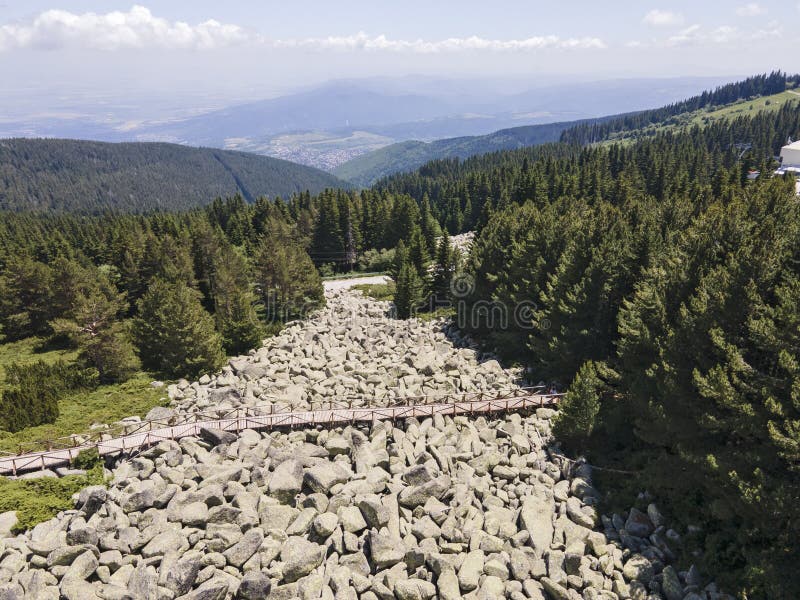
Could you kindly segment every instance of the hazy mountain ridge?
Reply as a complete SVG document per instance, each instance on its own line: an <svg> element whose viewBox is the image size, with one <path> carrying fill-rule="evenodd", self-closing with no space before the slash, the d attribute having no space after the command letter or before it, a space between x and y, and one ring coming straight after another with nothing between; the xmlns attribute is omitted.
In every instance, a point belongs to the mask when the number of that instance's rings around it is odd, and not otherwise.
<svg viewBox="0 0 800 600"><path fill-rule="evenodd" d="M179 210L205 205L213 199L239 193L249 200L262 196L286 196L307 190L315 194L329 187L348 187L346 183L323 171L270 157L210 148L196 148L164 143L112 143L59 139L0 139L0 208L10 210L41 210L87 212L102 210L137 212L153 210Z"/></svg>
<svg viewBox="0 0 800 600"><path fill-rule="evenodd" d="M424 142L457 137L485 135L512 127L571 121L650 108L681 99L725 81L721 78L681 78L547 83L533 79L448 79L420 76L396 78L370 78L333 81L269 99L231 103L226 107L209 110L202 106L219 106L222 98L195 96L185 98L180 105L156 98L137 99L132 91L124 99L98 98L94 104L77 103L82 94L60 99L52 111L33 105L26 111L24 99L0 101L7 110L6 118L0 120L0 137L56 137L110 141L153 141L215 147L259 153L330 170L358 156L398 142L413 140Z"/></svg>

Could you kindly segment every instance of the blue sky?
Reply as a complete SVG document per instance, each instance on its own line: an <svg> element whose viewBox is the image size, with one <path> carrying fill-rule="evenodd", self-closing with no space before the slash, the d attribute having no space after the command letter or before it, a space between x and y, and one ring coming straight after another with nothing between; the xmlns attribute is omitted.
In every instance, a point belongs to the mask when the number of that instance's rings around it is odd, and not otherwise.
<svg viewBox="0 0 800 600"><path fill-rule="evenodd" d="M800 72L799 32L800 0L747 2L695 1L672 2L473 0L448 1L328 0L299 1L251 0L142 0L137 4L112 0L0 0L0 75L12 90L44 84L96 87L132 84L168 91L171 86L203 85L217 91L246 87L278 90L334 78L382 75L397 76L420 73L457 77L529 77L559 79L700 75L740 75L780 68Z"/></svg>

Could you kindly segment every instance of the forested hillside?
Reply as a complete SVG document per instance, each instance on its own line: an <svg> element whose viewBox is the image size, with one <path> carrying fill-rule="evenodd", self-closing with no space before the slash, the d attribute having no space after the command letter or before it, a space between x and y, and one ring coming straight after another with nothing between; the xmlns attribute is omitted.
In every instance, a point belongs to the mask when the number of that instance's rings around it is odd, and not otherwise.
<svg viewBox="0 0 800 600"><path fill-rule="evenodd" d="M335 175L358 186L369 186L384 177L394 173L411 171L434 159L461 158L502 150L508 150L557 141L564 130L573 126L574 122L558 123L511 128L480 136L471 136L438 140L432 142L410 141L394 144L365 154L349 161L333 170Z"/></svg>
<svg viewBox="0 0 800 600"><path fill-rule="evenodd" d="M394 174L412 171L434 160L461 159L502 150L511 150L559 141L569 144L584 145L605 140L623 132L633 135L641 129L678 123L677 117L712 107L726 106L741 100L780 93L800 84L800 75L788 76L780 72L774 72L768 75L755 76L739 82L725 85L692 98L656 109L571 122L554 123L505 129L486 135L438 140L430 143L411 141L394 144L360 156L334 169L334 174L358 186L368 186Z"/></svg>
<svg viewBox="0 0 800 600"><path fill-rule="evenodd" d="M584 148L556 145L459 161L439 161L415 173L390 178L381 184L384 190L426 198L444 225L455 231L475 226L480 230L467 268L471 284L457 318L490 349L526 365L533 380L558 380L570 391L560 412L557 436L571 451L586 453L593 463L613 470L600 474L609 489L647 490L669 501L670 514L699 527L705 544L704 567L752 598L797 598L800 580L791 574L799 557L800 485L797 388L800 383L798 329L800 208L791 179L747 180L749 167L769 174L775 153L787 137L800 135L800 111L788 104L779 111L656 136L634 144ZM753 144L740 161L739 141Z"/></svg>
<svg viewBox="0 0 800 600"><path fill-rule="evenodd" d="M315 194L329 187L347 187L345 183L322 171L282 160L245 153L158 143L123 143L115 144L87 141L48 139L0 139L0 209L73 212L180 210L207 204L214 198L239 193L251 201L260 196L286 196L308 190Z"/></svg>
<svg viewBox="0 0 800 600"><path fill-rule="evenodd" d="M293 194L285 203L261 198L250 204L238 195L192 211L147 215L58 215L5 213L0 221L0 320L6 340L45 338L77 350L79 371L52 371L71 386L121 379L140 367L172 376L205 372L219 365L225 352L241 352L256 345L264 326L299 316L322 301L318 269L333 272L359 267L390 272L396 281L394 300L399 318L449 305L460 328L472 334L486 349L523 366L532 381L556 381L568 390L556 420L556 439L573 455L585 454L595 466L606 505L614 506L645 490L656 495L671 520L694 532L683 544L682 564L696 562L726 587L750 598L790 599L800 596L796 565L800 557L800 259L800 207L792 178L771 177L775 155L787 137L800 138L800 110L791 102L776 110L658 133L641 140L592 146L558 143L428 163L415 172L388 177L369 190ZM42 368L14 371L15 385L0 414L6 429L52 418L53 389L35 385L52 377ZM451 252L447 234L478 231L470 256L464 262ZM764 173L758 181L747 178L750 168Z"/></svg>
<svg viewBox="0 0 800 600"><path fill-rule="evenodd" d="M494 209L507 205L509 201L521 202L527 199L554 199L585 194L594 189L597 174L594 169L575 170L592 156L595 150L561 143L478 156L462 161L457 159L433 161L414 172L394 175L378 182L374 188L397 194L409 194L418 199L427 198L433 213L453 233L469 230L484 223ZM643 190L652 193L670 177L671 164L658 165L650 156L663 154L669 148L676 153L693 151L693 161L683 183L690 190L708 178L720 168L736 169L743 181L749 168L754 168L766 173L774 166L773 161L788 137L798 136L800 113L797 104L790 103L777 110L715 122L705 127L694 126L682 132L665 131L636 144L632 150L613 144L606 150L608 159L633 152L641 163L636 181ZM569 159L574 166L562 173L556 171L559 159ZM741 149L736 145L745 143L753 146L739 159Z"/></svg>
<svg viewBox="0 0 800 600"><path fill-rule="evenodd" d="M636 130L657 124L663 125L669 123L671 118L710 107L727 105L738 101L756 97L777 94L800 85L800 75L788 75L777 71L771 73L748 78L742 81L725 85L686 100L655 109L623 115L597 122L585 122L566 129L561 135L560 140L567 143L588 144L608 139L614 134Z"/></svg>

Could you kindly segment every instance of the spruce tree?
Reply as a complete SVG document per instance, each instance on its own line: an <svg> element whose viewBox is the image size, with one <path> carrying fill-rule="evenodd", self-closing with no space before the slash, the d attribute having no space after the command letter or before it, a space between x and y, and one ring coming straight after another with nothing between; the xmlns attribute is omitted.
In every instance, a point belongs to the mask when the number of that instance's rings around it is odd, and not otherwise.
<svg viewBox="0 0 800 600"><path fill-rule="evenodd" d="M602 387L602 383L598 376L596 365L592 362L586 362L580 368L559 405L559 410L555 418L553 432L556 439L561 440L574 447L578 447L585 442L595 429L597 416L600 410L600 398L599 391Z"/></svg>
<svg viewBox="0 0 800 600"><path fill-rule="evenodd" d="M319 200L319 207L315 222L311 250L315 264L338 263L343 261L345 254L345 244L344 233L341 227L341 221L338 203L329 193L324 193Z"/></svg>
<svg viewBox="0 0 800 600"><path fill-rule="evenodd" d="M259 345L264 337L264 328L257 315L255 308L256 297L251 289L245 259L234 249L226 245L218 251L215 257L211 288L214 305L214 315L218 331L222 335L224 348L230 354L241 354Z"/></svg>
<svg viewBox="0 0 800 600"><path fill-rule="evenodd" d="M437 251L436 262L433 270L432 289L432 293L436 302L445 302L449 300L451 295L450 285L456 268L455 252L451 245L450 238L446 230L442 232Z"/></svg>
<svg viewBox="0 0 800 600"><path fill-rule="evenodd" d="M198 291L182 283L173 283L157 277L151 281L148 290L137 304L138 314L133 323L133 329L141 360L145 368L172 376L195 376L201 373L212 371L221 365L225 356L222 347L222 339L215 329L213 317L203 309Z"/></svg>
<svg viewBox="0 0 800 600"><path fill-rule="evenodd" d="M412 316L421 303L423 296L423 282L413 264L408 259L402 266L398 275L394 300L395 309L397 318L406 319Z"/></svg>
<svg viewBox="0 0 800 600"><path fill-rule="evenodd" d="M428 248L424 237L420 228L416 227L412 232L409 247L409 259L416 269L419 276L424 279L427 277L427 271L429 260Z"/></svg>
<svg viewBox="0 0 800 600"><path fill-rule="evenodd" d="M439 235L441 235L441 228L432 213L427 195L426 193L421 204L421 228L427 247L431 249L436 248L436 240Z"/></svg>
<svg viewBox="0 0 800 600"><path fill-rule="evenodd" d="M396 248L392 265L390 271L391 276L396 282L404 264L409 260L409 254L405 242L401 239L398 243Z"/></svg>
<svg viewBox="0 0 800 600"><path fill-rule="evenodd" d="M294 239L289 225L273 219L266 228L267 233L261 238L254 257L254 267L258 289L266 310L268 319L273 319L279 322L305 315L308 310L321 306L324 302L324 293L320 275L303 247Z"/></svg>

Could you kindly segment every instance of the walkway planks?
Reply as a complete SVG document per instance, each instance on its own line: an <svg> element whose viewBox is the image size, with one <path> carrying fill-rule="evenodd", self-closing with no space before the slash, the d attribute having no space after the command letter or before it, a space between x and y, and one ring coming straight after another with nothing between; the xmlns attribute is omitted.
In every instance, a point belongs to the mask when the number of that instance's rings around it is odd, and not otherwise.
<svg viewBox="0 0 800 600"><path fill-rule="evenodd" d="M455 396L451 402L416 403L411 398L411 403L377 407L350 407L291 412L258 413L250 409L236 409L223 418L209 418L208 414L196 413L181 415L180 422L173 424L156 421L137 423L135 432L118 437L93 441L67 448L0 457L0 475L15 475L19 473L67 465L83 450L96 448L101 456L122 454L150 446L165 440L176 440L184 437L199 436L200 428L214 428L237 433L246 429L262 430L323 425L332 426L361 422L431 417L437 415L481 414L521 410L556 405L561 394L547 394L538 389L521 388L513 392L506 392L485 399L482 394L459 400Z"/></svg>

